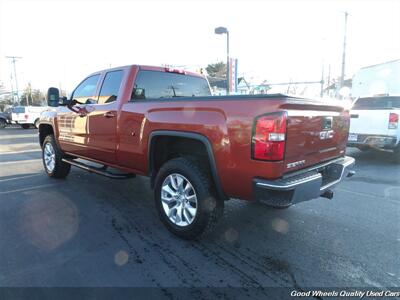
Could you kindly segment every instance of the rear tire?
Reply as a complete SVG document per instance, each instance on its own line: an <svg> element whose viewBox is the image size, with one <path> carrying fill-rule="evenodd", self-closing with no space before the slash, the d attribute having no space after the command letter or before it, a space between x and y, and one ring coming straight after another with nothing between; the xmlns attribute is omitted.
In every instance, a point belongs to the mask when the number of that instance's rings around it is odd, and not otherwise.
<svg viewBox="0 0 400 300"><path fill-rule="evenodd" d="M55 139L53 135L48 135L44 140L42 147L42 157L44 168L48 176L54 178L61 179L59 178L64 178L68 175L70 171L71 165L61 161L64 156L56 144Z"/></svg>
<svg viewBox="0 0 400 300"><path fill-rule="evenodd" d="M170 232L184 239L193 239L203 234L212 230L223 213L224 202L217 198L210 176L206 170L202 168L202 164L194 158L184 158L182 157L169 160L161 167L156 177L155 184L155 203L160 219Z"/></svg>
<svg viewBox="0 0 400 300"><path fill-rule="evenodd" d="M30 124L23 124L20 126L24 129L29 129L30 128Z"/></svg>

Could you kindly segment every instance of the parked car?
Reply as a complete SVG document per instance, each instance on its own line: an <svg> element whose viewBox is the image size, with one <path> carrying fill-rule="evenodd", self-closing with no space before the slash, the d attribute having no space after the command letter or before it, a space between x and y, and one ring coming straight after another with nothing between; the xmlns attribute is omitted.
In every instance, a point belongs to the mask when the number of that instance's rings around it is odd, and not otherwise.
<svg viewBox="0 0 400 300"><path fill-rule="evenodd" d="M9 123L10 125L10 114L7 110L4 112L0 112L0 129L1 129L5 128Z"/></svg>
<svg viewBox="0 0 400 300"><path fill-rule="evenodd" d="M11 115L11 121L12 123L21 125L22 128L27 129L33 126L38 129L39 120L40 118L40 114L44 111L48 109L48 107L44 106L17 106L12 108Z"/></svg>
<svg viewBox="0 0 400 300"><path fill-rule="evenodd" d="M348 141L348 146L356 147L362 150L367 150L373 148L394 150L393 151L400 161L400 129L399 125L400 105L400 96L385 96L366 97L357 99L354 104L351 110L351 116L350 131Z"/></svg>
<svg viewBox="0 0 400 300"><path fill-rule="evenodd" d="M252 201L259 201L273 207L286 208L293 204L320 197L333 198L332 188L347 176L351 176L354 159L345 155L349 124L349 111L339 104L282 95L212 96L207 80L201 75L174 69L134 65L96 72L84 79L72 93L71 99L60 98L58 89L50 88L48 92L48 105L55 108L42 113L39 126L39 136L45 172L52 178L65 178L69 173L72 165L88 171L112 178L130 178L137 174L150 177L150 186L154 188L155 204L161 220L170 231L183 238L193 238L211 229L221 215L226 199L237 198ZM97 168L93 162L103 165Z"/></svg>

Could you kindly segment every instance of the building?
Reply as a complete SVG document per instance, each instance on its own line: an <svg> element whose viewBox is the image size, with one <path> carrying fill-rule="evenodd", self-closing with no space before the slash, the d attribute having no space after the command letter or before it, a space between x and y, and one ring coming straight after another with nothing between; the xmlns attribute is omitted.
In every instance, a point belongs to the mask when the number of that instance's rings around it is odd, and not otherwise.
<svg viewBox="0 0 400 300"><path fill-rule="evenodd" d="M379 94L400 95L400 59L395 60L379 64L364 67L359 70L353 77L353 82L352 86L351 93L352 98L371 96Z"/></svg>
<svg viewBox="0 0 400 300"><path fill-rule="evenodd" d="M217 96L226 95L226 91L227 83L226 79L222 78L208 77L208 80L210 84L211 88L213 92L213 95ZM233 91L232 90L231 94L250 94L251 90L251 87L245 79L244 77L242 77L238 78L237 92Z"/></svg>

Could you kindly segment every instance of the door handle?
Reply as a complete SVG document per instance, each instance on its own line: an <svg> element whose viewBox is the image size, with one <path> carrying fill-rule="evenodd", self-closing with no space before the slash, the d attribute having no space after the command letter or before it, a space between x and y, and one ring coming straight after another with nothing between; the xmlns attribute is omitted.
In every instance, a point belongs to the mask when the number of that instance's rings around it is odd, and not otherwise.
<svg viewBox="0 0 400 300"><path fill-rule="evenodd" d="M102 115L106 118L112 118L116 116L114 112L108 111L110 112L106 112Z"/></svg>

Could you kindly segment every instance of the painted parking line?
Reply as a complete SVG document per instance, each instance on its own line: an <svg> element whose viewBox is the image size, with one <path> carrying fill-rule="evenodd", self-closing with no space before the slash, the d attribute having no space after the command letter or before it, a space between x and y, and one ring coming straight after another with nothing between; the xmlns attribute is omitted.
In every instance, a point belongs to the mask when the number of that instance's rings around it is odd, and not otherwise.
<svg viewBox="0 0 400 300"><path fill-rule="evenodd" d="M0 162L0 166L14 164L20 164L25 163L23 164L30 163L39 162L43 160L40 158L38 159L22 160L14 161Z"/></svg>
<svg viewBox="0 0 400 300"><path fill-rule="evenodd" d="M24 134L16 135L18 134L14 135L0 135L0 139L10 139L27 138L32 138L37 137L37 133L32 133L34 134Z"/></svg>
<svg viewBox="0 0 400 300"><path fill-rule="evenodd" d="M26 150L12 151L8 151L0 152L0 155L17 154L19 154L31 152L41 152L41 151L40 147L39 149L30 149Z"/></svg>
<svg viewBox="0 0 400 300"><path fill-rule="evenodd" d="M1 190L0 195L6 194L13 193L23 192L33 190L44 188L57 185L57 183L54 183L50 184L46 184L32 187L19 189L12 190L6 191L2 191Z"/></svg>
<svg viewBox="0 0 400 300"><path fill-rule="evenodd" d="M42 174L32 174L34 175L30 175L24 176L16 177L4 179L0 179L0 182L3 182L15 180L24 179L38 176L42 176Z"/></svg>

